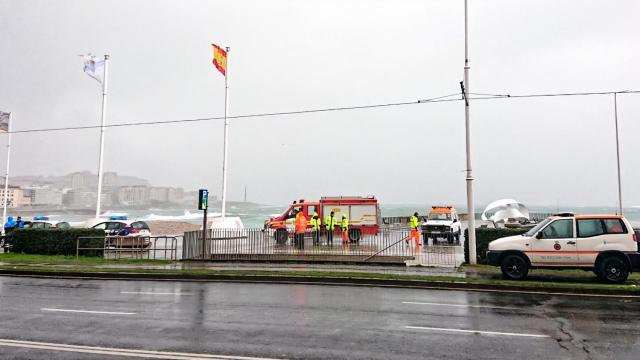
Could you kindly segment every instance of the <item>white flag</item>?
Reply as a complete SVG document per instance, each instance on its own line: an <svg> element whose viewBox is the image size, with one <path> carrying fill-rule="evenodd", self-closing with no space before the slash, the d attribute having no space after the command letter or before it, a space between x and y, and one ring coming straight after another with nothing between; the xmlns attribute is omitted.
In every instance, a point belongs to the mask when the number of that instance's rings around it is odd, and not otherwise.
<svg viewBox="0 0 640 360"><path fill-rule="evenodd" d="M9 130L10 113L0 111L0 132L8 132Z"/></svg>
<svg viewBox="0 0 640 360"><path fill-rule="evenodd" d="M104 74L104 70L105 60L98 60L95 56L87 55L85 57L84 72L91 77L97 80L100 84L104 84L103 78Z"/></svg>

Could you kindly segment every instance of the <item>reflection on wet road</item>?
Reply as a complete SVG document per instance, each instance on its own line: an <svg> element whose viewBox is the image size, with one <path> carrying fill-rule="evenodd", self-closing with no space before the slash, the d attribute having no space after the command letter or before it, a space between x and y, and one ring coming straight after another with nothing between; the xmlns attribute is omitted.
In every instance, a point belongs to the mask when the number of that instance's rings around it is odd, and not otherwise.
<svg viewBox="0 0 640 360"><path fill-rule="evenodd" d="M80 358L218 358L230 357L309 359L410 359L437 358L474 359L636 358L640 350L640 298L595 298L507 293L495 293L336 286L136 281L110 281L0 277L0 353L5 358L75 359Z"/></svg>

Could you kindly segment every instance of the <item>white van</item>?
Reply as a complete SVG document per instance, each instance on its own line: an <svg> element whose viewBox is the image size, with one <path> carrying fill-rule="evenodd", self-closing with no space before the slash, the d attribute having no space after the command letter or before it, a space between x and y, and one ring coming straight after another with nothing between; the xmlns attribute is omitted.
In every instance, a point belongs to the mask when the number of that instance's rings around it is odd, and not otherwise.
<svg viewBox="0 0 640 360"><path fill-rule="evenodd" d="M497 239L489 243L487 256L489 264L501 267L503 277L510 279L525 279L530 268L579 268L593 270L602 281L613 283L623 283L631 271L640 270L640 255L637 236L629 223L622 215L574 215L570 213L563 213L549 217L524 234Z"/></svg>

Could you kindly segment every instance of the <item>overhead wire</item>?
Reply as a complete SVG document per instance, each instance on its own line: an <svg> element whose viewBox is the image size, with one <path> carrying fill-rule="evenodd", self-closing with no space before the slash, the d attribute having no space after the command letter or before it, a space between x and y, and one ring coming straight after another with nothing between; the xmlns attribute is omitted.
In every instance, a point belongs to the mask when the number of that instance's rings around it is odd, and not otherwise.
<svg viewBox="0 0 640 360"><path fill-rule="evenodd" d="M451 94L425 99L411 101L366 105L322 108L265 113L258 113L241 115L227 116L227 119L244 119L251 118L296 115L329 112L392 107L421 104L463 101L463 97L455 98L450 98L453 96L458 96L462 93L453 93ZM481 100L504 99L549 97L582 96L597 95L626 94L635 94L640 93L640 90L625 90L621 91L582 92L566 93L532 94L501 94L479 93L468 93L477 97L469 97L469 100ZM136 126L162 125L171 124L223 120L222 116L210 117L139 122L134 122L110 124L105 125L104 128L112 128ZM99 129L101 125L86 125L84 126L73 126L50 128L16 130L9 132L13 134L20 133L52 132L59 131Z"/></svg>

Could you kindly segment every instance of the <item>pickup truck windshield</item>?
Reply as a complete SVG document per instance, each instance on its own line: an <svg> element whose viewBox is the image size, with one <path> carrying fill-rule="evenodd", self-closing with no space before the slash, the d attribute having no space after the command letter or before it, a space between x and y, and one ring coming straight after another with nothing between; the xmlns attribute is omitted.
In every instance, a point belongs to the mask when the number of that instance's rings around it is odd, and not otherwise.
<svg viewBox="0 0 640 360"><path fill-rule="evenodd" d="M428 220L451 220L451 215L446 213L430 213L428 217Z"/></svg>

